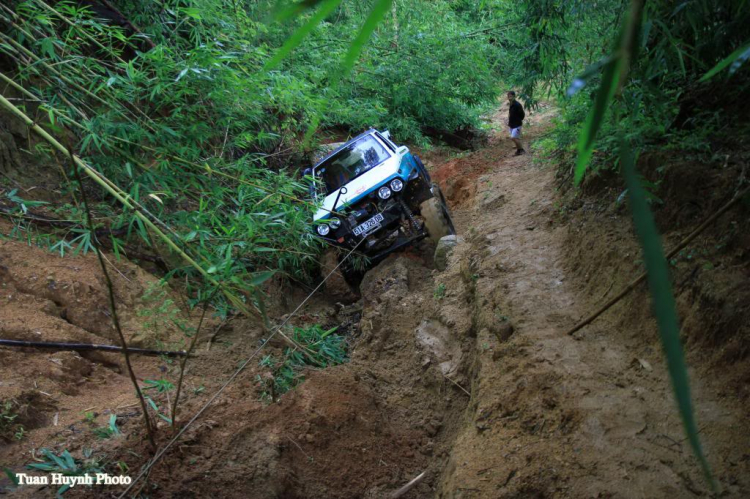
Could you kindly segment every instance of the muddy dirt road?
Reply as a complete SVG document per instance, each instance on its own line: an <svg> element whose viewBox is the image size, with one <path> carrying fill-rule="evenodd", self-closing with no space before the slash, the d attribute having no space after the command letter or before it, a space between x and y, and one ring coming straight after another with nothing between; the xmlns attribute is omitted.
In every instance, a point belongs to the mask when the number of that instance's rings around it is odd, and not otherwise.
<svg viewBox="0 0 750 499"><path fill-rule="evenodd" d="M260 399L259 386L268 369L252 363L153 470L140 491L151 497L384 498L424 471L426 478L403 497L410 498L573 498L708 497L708 491L684 437L671 393L645 291L636 293L573 337L564 332L630 277L632 267L619 265L589 241L605 238L623 262L640 258L625 215L616 221L621 227L558 216L563 200L556 190L554 165L535 163L533 154L517 157L501 131L483 149L448 160L439 154L426 156L426 162L448 196L461 239L441 272L418 249L394 255L367 274L361 284L361 302L343 306L325 296L316 297L295 319L295 325L339 326L346 333L351 361L333 368L308 371L305 382L270 405ZM76 457L86 449L135 476L147 457L134 396L116 356L82 358L72 354L0 351L0 398L22 398L30 424L24 440L0 443L0 465L21 472L36 448L69 449ZM93 256L62 259L6 240L0 270L2 326L23 337L112 337L104 322L106 297ZM693 391L704 447L726 498L750 496L750 452L746 386L726 377L732 366L717 367L691 351ZM187 420L258 345L264 334L258 324L238 320L222 328L210 323L187 375L186 403L178 415ZM118 294L131 339L152 347L152 310L162 302L144 302L142 295L156 280L131 264L119 263ZM135 366L141 379L176 376L175 365L162 359L139 358ZM273 292L272 316L283 318L307 293L303 289ZM554 110L547 108L529 115L526 140L532 142L548 129ZM112 414L117 414L124 438L102 440L91 435ZM54 497L52 488L27 487L13 491L20 497ZM107 497L118 490L85 488L69 492L69 497ZM160 444L171 434L161 423ZM10 491L8 479L0 479L0 490ZM271 344L268 353L279 352L284 345ZM163 327L161 342L171 334Z"/></svg>
<svg viewBox="0 0 750 499"><path fill-rule="evenodd" d="M491 147L500 160L479 177L467 200L459 190L453 197L462 204L456 211L456 223L469 242L453 254L454 266L471 262L476 332L472 378L472 401L455 441L440 489L442 497L689 497L706 495L706 486L685 440L674 404L653 321L649 317L646 298L618 306L576 336L567 336L564 332L598 306L602 295L590 296L586 284L597 276L581 275L579 259L603 257L577 249L575 228L557 223L555 216L559 203L552 167L534 165L530 156L509 157L509 144ZM728 495L740 498L748 493L748 420L736 397L725 397L708 372L693 372L693 392L707 454ZM618 320L632 306L642 307L639 325ZM547 126L548 113L532 117L531 139ZM632 240L621 242L635 260L638 251Z"/></svg>

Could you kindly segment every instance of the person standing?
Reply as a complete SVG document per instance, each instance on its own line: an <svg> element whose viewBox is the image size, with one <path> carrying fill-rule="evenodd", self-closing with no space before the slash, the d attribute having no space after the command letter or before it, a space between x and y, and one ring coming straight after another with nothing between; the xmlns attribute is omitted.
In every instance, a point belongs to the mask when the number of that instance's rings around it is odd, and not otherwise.
<svg viewBox="0 0 750 499"><path fill-rule="evenodd" d="M525 153L521 141L523 121L525 117L525 113L522 104L516 100L516 95L514 91L508 91L507 96L509 103L509 110L508 125L510 129L510 137L516 146L516 151L515 155L517 156Z"/></svg>

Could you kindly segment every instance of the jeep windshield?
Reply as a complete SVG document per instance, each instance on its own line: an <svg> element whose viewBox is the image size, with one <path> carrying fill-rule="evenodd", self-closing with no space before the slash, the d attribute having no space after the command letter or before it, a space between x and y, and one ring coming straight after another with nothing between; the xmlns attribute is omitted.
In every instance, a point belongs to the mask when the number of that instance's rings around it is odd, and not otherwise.
<svg viewBox="0 0 750 499"><path fill-rule="evenodd" d="M372 135L366 135L347 145L327 159L315 169L315 176L322 180L325 195L329 195L367 171L377 166L389 158L390 154L382 144Z"/></svg>

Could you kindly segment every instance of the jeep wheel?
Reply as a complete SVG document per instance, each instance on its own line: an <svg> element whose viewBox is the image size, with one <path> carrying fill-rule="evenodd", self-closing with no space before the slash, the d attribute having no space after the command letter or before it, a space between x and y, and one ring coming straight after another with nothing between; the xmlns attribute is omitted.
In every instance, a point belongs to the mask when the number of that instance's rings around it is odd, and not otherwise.
<svg viewBox="0 0 750 499"><path fill-rule="evenodd" d="M426 230L430 240L436 243L444 236L455 234L455 229L442 192L437 184L432 184L434 196L420 204L420 215L424 218Z"/></svg>
<svg viewBox="0 0 750 499"><path fill-rule="evenodd" d="M324 285L327 294L336 300L347 303L354 302L359 298L345 278L342 266L336 268L339 263L338 251L334 248L328 247L322 254L320 258L320 266L321 274L324 279L330 274Z"/></svg>

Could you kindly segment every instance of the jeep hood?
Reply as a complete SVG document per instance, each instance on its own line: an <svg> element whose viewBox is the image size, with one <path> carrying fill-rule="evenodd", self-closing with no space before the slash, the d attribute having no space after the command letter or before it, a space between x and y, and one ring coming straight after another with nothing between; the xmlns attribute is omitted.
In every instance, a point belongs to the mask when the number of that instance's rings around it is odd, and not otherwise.
<svg viewBox="0 0 750 499"><path fill-rule="evenodd" d="M347 205L355 203L383 185L383 183L397 175L400 169L401 157L399 154L394 154L384 162L359 176L345 185L347 192L341 195L336 206L336 212L340 211ZM316 221L328 217L340 190L339 189L326 196L322 208L317 211L314 217Z"/></svg>

